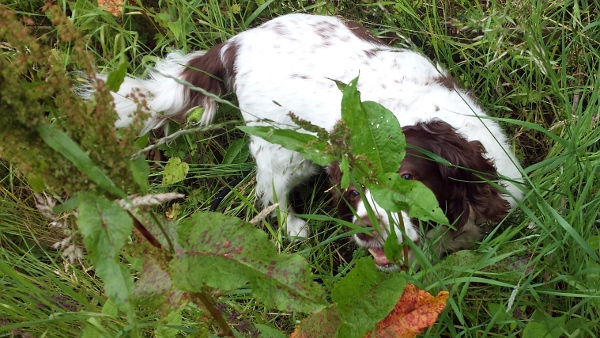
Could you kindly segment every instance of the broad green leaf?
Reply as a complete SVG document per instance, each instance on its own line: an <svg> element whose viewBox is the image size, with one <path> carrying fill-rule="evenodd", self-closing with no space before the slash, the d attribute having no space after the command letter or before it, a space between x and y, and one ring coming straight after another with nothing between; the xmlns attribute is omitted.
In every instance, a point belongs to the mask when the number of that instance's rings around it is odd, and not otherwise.
<svg viewBox="0 0 600 338"><path fill-rule="evenodd" d="M342 101L342 117L351 131L351 138L352 152L354 156L363 156L371 165L376 173L397 172L404 155L404 151L406 144L402 129L397 119L392 112L376 102L361 102L357 85L358 77L345 86ZM370 170L360 165L357 169L365 171Z"/></svg>
<svg viewBox="0 0 600 338"><path fill-rule="evenodd" d="M287 311L315 312L325 307L323 289L313 281L309 266L304 258L299 255L277 254L266 233L238 219L217 213L202 213L198 212L182 223L178 230L178 237L183 249L176 254L169 266L171 277L177 288L192 292L200 291L206 286L226 291L235 289L250 283L254 296L268 306Z"/></svg>
<svg viewBox="0 0 600 338"><path fill-rule="evenodd" d="M141 192L145 194L148 192L149 186L148 178L150 174L150 169L144 157L140 156L134 160L130 160L130 169L132 173L134 179L140 188Z"/></svg>
<svg viewBox="0 0 600 338"><path fill-rule="evenodd" d="M379 272L375 266L371 257L358 260L356 266L341 280L335 285L332 291L332 299L338 308L339 316L342 322L338 332L338 337L361 337L370 330L374 328L376 324L388 315L400 298L406 284L405 277L401 273L389 274Z"/></svg>
<svg viewBox="0 0 600 338"><path fill-rule="evenodd" d="M329 306L322 310L304 319L295 329L290 338L332 338L343 337L338 334L339 329L342 324L336 304Z"/></svg>
<svg viewBox="0 0 600 338"><path fill-rule="evenodd" d="M109 73L105 84L113 91L116 92L118 91L126 76L127 72L128 63L123 56L116 69Z"/></svg>
<svg viewBox="0 0 600 338"><path fill-rule="evenodd" d="M383 106L378 103L370 101L362 102L363 108L367 115L368 127L361 129L361 137L372 137L376 148L374 153L366 153L370 162L374 162L381 166L384 172L397 172L405 155L406 141L400 124L395 115ZM377 159L376 163L373 158ZM353 142L353 148L355 147Z"/></svg>
<svg viewBox="0 0 600 338"><path fill-rule="evenodd" d="M199 123L203 114L204 114L204 108L202 107L196 107L194 108L188 112L187 119L187 121L196 124L194 123Z"/></svg>
<svg viewBox="0 0 600 338"><path fill-rule="evenodd" d="M179 37L181 35L182 29L182 25L180 20L170 20L166 22L168 27L175 37Z"/></svg>
<svg viewBox="0 0 600 338"><path fill-rule="evenodd" d="M328 142L319 140L316 136L288 129L279 129L269 126L238 126L239 129L251 135L260 137L272 143L281 145L287 149L295 151L299 153L308 160L320 165L326 165L336 160L334 156L328 155L324 153Z"/></svg>
<svg viewBox="0 0 600 338"><path fill-rule="evenodd" d="M101 277L105 284L105 290L107 295L119 309L125 312L132 318L133 314L133 308L130 302L130 297L133 290L133 278L127 270L119 261L119 255L123 246L133 231L133 222L128 213L115 203L107 200L104 197L90 193L79 196L79 213L77 224L84 238L84 242L89 258L93 264L97 275Z"/></svg>
<svg viewBox="0 0 600 338"><path fill-rule="evenodd" d="M179 308L182 304L183 292L174 288L170 276L156 260L151 257L147 257L144 262L141 272L137 280L132 294L132 298L136 305L147 308L157 308L167 312Z"/></svg>
<svg viewBox="0 0 600 338"><path fill-rule="evenodd" d="M149 134L151 133L147 133L139 137L135 140L135 145L139 148L141 149L146 147L148 145L149 141Z"/></svg>
<svg viewBox="0 0 600 338"><path fill-rule="evenodd" d="M173 157L168 160L168 164L164 167L162 185L170 185L184 180L189 170L189 166L186 162L182 162L179 157Z"/></svg>
<svg viewBox="0 0 600 338"><path fill-rule="evenodd" d="M40 123L37 127L37 131L46 144L69 160L83 173L92 181L102 188L115 195L122 198L128 197L124 192L117 188L111 180L97 167L83 150L63 132L54 128L48 124Z"/></svg>
<svg viewBox="0 0 600 338"><path fill-rule="evenodd" d="M565 327L565 316L555 317L551 317L546 314L536 310L532 316L532 320L528 322L523 332L523 338L556 338L563 337L563 330L561 329Z"/></svg>
<svg viewBox="0 0 600 338"><path fill-rule="evenodd" d="M399 212L403 210L408 210L409 217L415 217L426 222L430 220L442 224L448 224L449 222L441 209L437 200L433 192L420 182L415 180L408 180L402 179L397 173L387 173L379 176L377 184L371 184L367 185L371 192L375 201L384 209L391 212Z"/></svg>
<svg viewBox="0 0 600 338"><path fill-rule="evenodd" d="M273 327L267 325L255 323L254 326L260 333L260 337L265 338L286 338L289 336L283 332Z"/></svg>
<svg viewBox="0 0 600 338"><path fill-rule="evenodd" d="M155 329L154 334L154 338L171 338L180 337L179 332L181 331L177 328L169 327L175 325L181 325L183 321L182 311L186 307L184 306L170 311L167 315L162 318L161 322L164 322L168 325L160 325Z"/></svg>
<svg viewBox="0 0 600 338"><path fill-rule="evenodd" d="M75 210L77 207L79 203L79 196L81 195L74 195L66 201L62 203L57 205L53 208L53 212L57 214Z"/></svg>
<svg viewBox="0 0 600 338"><path fill-rule="evenodd" d="M104 304L101 310L101 313L106 315L113 316L117 316L119 311L111 299L108 299Z"/></svg>
<svg viewBox="0 0 600 338"><path fill-rule="evenodd" d="M235 141L231 144L224 155L222 163L225 164L237 164L246 162L249 156L248 140L247 138L243 138Z"/></svg>
<svg viewBox="0 0 600 338"><path fill-rule="evenodd" d="M38 174L32 174L27 177L26 177L28 184L35 193L39 193L43 192L46 187L44 183L43 178Z"/></svg>
<svg viewBox="0 0 600 338"><path fill-rule="evenodd" d="M387 258L392 262L398 262L404 260L403 254L404 252L403 248L404 244L399 244L398 240L398 236L396 233L396 231L390 230L386 239L384 243L383 250ZM395 226L401 226L399 224Z"/></svg>
<svg viewBox="0 0 600 338"><path fill-rule="evenodd" d="M506 305L502 304L491 302L487 304L488 310L493 319L492 320L496 323L504 322L504 325L509 325L512 331L514 331L517 325L517 321L512 318L512 313L507 312Z"/></svg>

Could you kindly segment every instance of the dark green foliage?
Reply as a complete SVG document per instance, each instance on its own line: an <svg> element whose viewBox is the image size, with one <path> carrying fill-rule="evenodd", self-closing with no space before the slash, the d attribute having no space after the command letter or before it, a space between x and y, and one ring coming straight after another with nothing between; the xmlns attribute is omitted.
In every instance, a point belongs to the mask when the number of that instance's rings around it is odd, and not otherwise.
<svg viewBox="0 0 600 338"><path fill-rule="evenodd" d="M135 130L124 131L118 135L114 127L116 115L111 107L111 98L108 88L100 88L90 101L81 100L73 91L73 82L70 75L65 69L60 52L43 43L47 36L39 39L31 35L26 25L16 17L14 12L0 5L0 40L11 46L11 51L0 56L0 134L0 156L18 166L21 173L26 176L35 190L47 189L59 193L73 193L94 188L95 182L79 172L74 163L50 147L42 138L39 131L56 128L78 145L97 166L113 180L118 187L135 189L128 164L129 158L135 151L134 138L136 134ZM68 57L89 74L94 74L91 66L94 62L86 51L85 41L62 14L56 6L45 12L57 27L57 34L61 42L71 46L72 54Z"/></svg>
<svg viewBox="0 0 600 338"><path fill-rule="evenodd" d="M120 18L98 8L94 0L56 1L57 6L47 12L44 1L4 0L0 6L0 196L0 334L8 336L161 336L205 336L221 330L220 320L242 336L280 336L289 331L307 314L274 309L257 300L250 283L226 292L206 287L202 292L181 292L170 280L168 265L178 255L183 260L183 250L174 237L180 222L196 212L207 210L217 192L243 171L252 172L222 202L219 211L248 220L255 216L252 165L247 159L247 138L236 128L235 98L227 96L232 106L221 105L218 128L185 135L160 147L162 153L152 153L149 169L142 156L132 162L129 157L138 151L134 144L136 130L115 132L108 87L100 88L91 101L82 101L70 91L81 80L69 70L94 73L91 64L114 72L115 82L126 73L143 76L154 59L175 48L188 51L208 48L237 33L279 15L292 12L339 15L358 21L389 44L417 49L446 67L462 87L471 90L489 113L502 121L523 164L528 192L517 212L486 237L477 250L457 253L439 261L412 247L422 269L404 274L408 280L430 291L449 290L448 308L422 337L529 337L599 337L600 243L600 179L599 76L600 4L597 0L505 1L325 1L127 1ZM361 268L352 270L364 252L344 255L346 237L359 231L336 224L324 190L310 185L307 218L315 236L303 243L288 243L272 219L258 225L269 234L266 246L273 245L278 253L302 255L324 290L337 302L338 281L362 271L369 259L361 261ZM187 197L160 208L143 207L135 214L134 225L139 222L161 243L161 249L152 246L125 221L123 229L112 226L124 215L112 201L119 192L99 197L112 189L100 183L103 175L122 193L179 191ZM55 229L35 208L30 188L71 194L89 193L62 205L60 211L70 211L79 203L84 205L83 229L77 230L72 213L57 215L67 226ZM310 318L315 335L333 336L346 320L334 303ZM82 242L80 231L89 235L87 258L70 265L50 246L66 237L71 229L75 245ZM121 216L111 219L105 235L114 230L118 236L108 241L109 257L97 267L90 266L90 261L98 262L93 249L111 236L89 236L105 224L92 220L113 213ZM166 161L175 155L190 166L185 180L166 186L160 185ZM40 136L40 129L67 136L73 143L52 148ZM130 293L135 319L118 310L125 303L114 290ZM114 268L123 278L104 283L102 273ZM342 123L336 133L347 146L351 142ZM84 153L96 169L77 168L86 161ZM136 278L133 291L128 287L127 275ZM342 158L342 168L350 172L350 160ZM386 254L394 256L397 248L386 246ZM65 153L80 154L68 161ZM128 238L119 252L123 234Z"/></svg>

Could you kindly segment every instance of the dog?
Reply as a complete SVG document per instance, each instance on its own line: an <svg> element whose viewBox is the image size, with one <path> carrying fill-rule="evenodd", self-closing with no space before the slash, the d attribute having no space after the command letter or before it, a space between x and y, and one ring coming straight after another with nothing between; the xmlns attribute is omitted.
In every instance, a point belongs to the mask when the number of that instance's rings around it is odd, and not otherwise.
<svg viewBox="0 0 600 338"><path fill-rule="evenodd" d="M341 117L341 93L332 79L347 83L359 75L358 88L364 101L375 101L388 109L396 116L403 128L409 148L400 168L400 177L421 181L433 191L452 226L429 230L425 237L435 237L440 244L436 250L440 253L469 248L485 234L484 228L495 225L504 218L522 195L517 183L522 179L516 159L499 124L488 117L471 96L461 89L447 72L417 52L388 46L359 24L336 17L301 14L289 14L271 20L257 27L240 33L207 51L185 54L174 51L158 62L147 79L126 78L118 91L112 95L119 118L115 126L123 127L132 123L140 96L146 99L146 110L152 117L145 123L144 132L160 126L168 119L182 119L193 107L204 108L200 123L206 125L211 123L217 110L218 97L232 91L236 96L246 125L278 125L284 128L296 127L288 114L292 112L300 118L330 131ZM317 173L321 168L295 152L251 135L250 151L257 164L257 192L264 207L277 200L281 205L287 205L287 196L294 187ZM343 191L337 188L341 217L356 224L374 229L353 236L357 243L370 251L381 268L393 270L396 266L385 257L382 247L389 231L396 231L400 244L405 240L386 212L376 204L371 204L379 224L371 224L367 216L366 208L356 187L351 187ZM288 236L307 237L309 232L304 221L294 215L294 211L288 205L286 222ZM424 239L417 222L402 211L401 215L390 215L396 222L402 217L407 238L417 244ZM334 186L338 186L341 178L339 164L333 163L326 167ZM450 162L444 164L430 157L432 153ZM364 191L362 196L371 199L369 191Z"/></svg>

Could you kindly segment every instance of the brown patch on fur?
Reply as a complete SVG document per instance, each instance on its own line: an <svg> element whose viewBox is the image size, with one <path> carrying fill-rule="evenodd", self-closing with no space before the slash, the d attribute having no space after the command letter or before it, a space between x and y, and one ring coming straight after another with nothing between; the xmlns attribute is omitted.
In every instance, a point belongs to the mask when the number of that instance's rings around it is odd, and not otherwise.
<svg viewBox="0 0 600 338"><path fill-rule="evenodd" d="M367 58L372 58L376 56L376 52L372 50L365 50L363 51Z"/></svg>
<svg viewBox="0 0 600 338"><path fill-rule="evenodd" d="M295 73L290 75L290 78L295 79L305 79L303 80L310 78L307 75Z"/></svg>
<svg viewBox="0 0 600 338"><path fill-rule="evenodd" d="M228 87L232 89L235 76L235 62L237 51L237 46L233 43L221 43L212 48L203 55L190 60L181 74L183 80L188 82L195 86L203 89L210 93L217 95L226 94ZM188 109L194 107L202 105L206 97L203 93L194 90L186 89L186 95L188 95L189 103ZM221 58L221 51L226 46L228 47L223 54L223 61Z"/></svg>
<svg viewBox="0 0 600 338"><path fill-rule="evenodd" d="M335 25L329 22L323 21L316 23L314 26L316 34L320 36L325 42L327 47L327 43L331 44L332 43L326 41L332 38L335 38L334 34L335 30Z"/></svg>
<svg viewBox="0 0 600 338"><path fill-rule="evenodd" d="M344 21L345 26L357 37L362 40L376 44L380 45L385 46L385 45L381 40L376 37L368 30L358 23L353 21Z"/></svg>
<svg viewBox="0 0 600 338"><path fill-rule="evenodd" d="M448 75L440 75L440 76L434 79L434 81L440 84L449 90L454 90L458 88L459 88L458 84L454 78L452 76Z"/></svg>
<svg viewBox="0 0 600 338"><path fill-rule="evenodd" d="M499 190L486 181L493 181L498 180L498 174L492 161L485 157L486 150L479 141L468 141L447 123L435 119L428 122L423 122L403 128L408 144L438 155L452 164L450 165L428 161L437 166L445 196L440 200L440 196L433 190L451 224L460 229L468 220L472 209L478 218L493 223L500 222L508 213L510 209L510 204L502 198ZM416 154L415 156L427 157L421 154Z"/></svg>
<svg viewBox="0 0 600 338"><path fill-rule="evenodd" d="M486 181L493 181L498 179L498 174L492 161L484 156L486 151L480 142L467 140L448 124L440 120L435 119L428 122L423 122L403 128L407 143L412 147L407 147L407 153L401 164L399 174L411 174L413 179L418 180L431 189L450 222L457 230L462 228L468 221L472 210L477 221L495 223L500 222L508 213L510 209L510 203L501 197L501 192ZM347 221L352 221L352 208L356 208L360 198L355 195L356 188L352 186L345 190L341 189L340 184L342 176L338 162L328 165L327 170L333 186L333 195L338 207L339 217ZM420 149L433 153L448 161L451 165L436 162L420 151Z"/></svg>

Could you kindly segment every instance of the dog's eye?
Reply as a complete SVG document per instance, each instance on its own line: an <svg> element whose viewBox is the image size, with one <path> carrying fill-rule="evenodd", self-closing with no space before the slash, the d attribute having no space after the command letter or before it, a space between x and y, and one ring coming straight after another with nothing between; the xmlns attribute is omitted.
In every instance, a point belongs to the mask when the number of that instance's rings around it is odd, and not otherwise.
<svg viewBox="0 0 600 338"><path fill-rule="evenodd" d="M406 180L413 180L413 176L412 174L404 173L405 174L401 174L401 178L405 179Z"/></svg>
<svg viewBox="0 0 600 338"><path fill-rule="evenodd" d="M354 200L352 199L356 199L360 197L360 193L356 190L354 189L352 189L348 191L348 198Z"/></svg>

